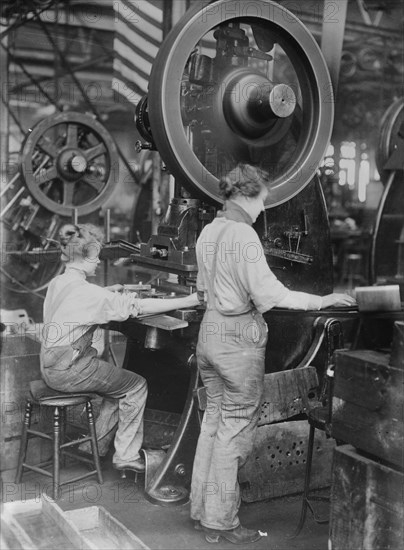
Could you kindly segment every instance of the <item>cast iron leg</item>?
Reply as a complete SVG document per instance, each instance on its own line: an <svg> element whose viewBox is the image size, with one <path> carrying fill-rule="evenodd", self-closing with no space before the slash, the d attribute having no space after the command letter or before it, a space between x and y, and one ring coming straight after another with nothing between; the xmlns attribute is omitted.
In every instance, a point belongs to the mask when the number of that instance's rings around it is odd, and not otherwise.
<svg viewBox="0 0 404 550"><path fill-rule="evenodd" d="M308 496L310 488L311 469L312 463L313 448L314 440L314 434L315 430L314 426L310 425L309 439L308 446L307 460L305 472L304 489L303 493L301 513L298 525L294 533L290 538L294 538L299 535L304 525L306 517L308 504Z"/></svg>

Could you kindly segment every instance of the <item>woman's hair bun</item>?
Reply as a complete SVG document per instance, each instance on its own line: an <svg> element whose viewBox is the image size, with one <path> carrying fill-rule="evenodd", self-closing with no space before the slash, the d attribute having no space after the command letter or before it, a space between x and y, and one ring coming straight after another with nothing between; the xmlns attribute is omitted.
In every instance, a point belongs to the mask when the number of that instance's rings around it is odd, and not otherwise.
<svg viewBox="0 0 404 550"><path fill-rule="evenodd" d="M224 176L219 182L219 186L220 192L223 197L227 198L233 194L233 188L235 187L235 183L228 176Z"/></svg>
<svg viewBox="0 0 404 550"><path fill-rule="evenodd" d="M79 237L79 231L78 227L72 224L65 224L60 228L59 233L59 241L62 246L66 246L74 237Z"/></svg>
<svg viewBox="0 0 404 550"><path fill-rule="evenodd" d="M219 180L219 185L220 193L226 200L237 195L241 195L249 197L256 197L261 191L263 186L266 186L268 182L268 175L259 168L249 164L240 163Z"/></svg>
<svg viewBox="0 0 404 550"><path fill-rule="evenodd" d="M62 253L62 260L66 262L71 262L80 259L94 257L100 253L104 239L103 231L98 227L92 224L86 223L88 224L66 224L61 227L59 231L59 241L61 245Z"/></svg>

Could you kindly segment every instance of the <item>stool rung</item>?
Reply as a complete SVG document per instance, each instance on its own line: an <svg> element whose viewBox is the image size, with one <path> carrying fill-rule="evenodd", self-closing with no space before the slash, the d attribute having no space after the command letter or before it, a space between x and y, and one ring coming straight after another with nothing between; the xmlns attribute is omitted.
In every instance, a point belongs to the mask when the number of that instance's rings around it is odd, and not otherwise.
<svg viewBox="0 0 404 550"><path fill-rule="evenodd" d="M36 465L36 467L43 468L51 466L53 463L52 459L48 459L48 460L43 462Z"/></svg>
<svg viewBox="0 0 404 550"><path fill-rule="evenodd" d="M26 463L23 463L23 468L31 470L41 474L45 475L49 477L53 477L53 474L37 466L30 465Z"/></svg>
<svg viewBox="0 0 404 550"><path fill-rule="evenodd" d="M61 445L60 446L61 449L83 443L91 440L91 439L90 435L89 437L81 437L72 441L71 441L64 443Z"/></svg>
<svg viewBox="0 0 404 550"><path fill-rule="evenodd" d="M35 430L29 429L27 431L28 434L45 439L51 440L53 439L52 436L49 435L43 432L39 432Z"/></svg>
<svg viewBox="0 0 404 550"><path fill-rule="evenodd" d="M75 482L97 474L97 471L95 470L89 472L76 477L65 481L60 483L60 486L66 485L66 484Z"/></svg>
<svg viewBox="0 0 404 550"><path fill-rule="evenodd" d="M64 455L74 458L77 460L92 464L93 464L93 459L81 456L76 453L64 450L62 451Z"/></svg>

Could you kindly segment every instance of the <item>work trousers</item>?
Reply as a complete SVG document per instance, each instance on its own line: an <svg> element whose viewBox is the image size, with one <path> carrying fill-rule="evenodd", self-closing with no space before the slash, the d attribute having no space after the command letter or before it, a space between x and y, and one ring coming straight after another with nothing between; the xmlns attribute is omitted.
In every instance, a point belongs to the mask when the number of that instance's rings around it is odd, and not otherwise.
<svg viewBox="0 0 404 550"><path fill-rule="evenodd" d="M235 316L225 316L213 309L208 309L205 313L200 329L196 353L199 372L206 390L207 404L204 414L193 467L191 494L191 517L207 527L222 530L233 529L239 525L238 512L241 500L238 479L238 471L245 463L252 450L258 421L264 382L265 367L264 363L267 338L267 327L262 315L255 311Z"/></svg>
<svg viewBox="0 0 404 550"><path fill-rule="evenodd" d="M71 346L64 346L49 348L42 348L41 353L41 371L44 381L53 389L64 392L93 392L103 396L100 412L95 424L100 455L105 455L114 436L115 452L113 456L113 463L117 465L129 464L139 458L139 452L143 439L143 418L147 395L147 384L144 378L139 375L108 363L98 358L96 349L91 346L91 339L84 337Z"/></svg>

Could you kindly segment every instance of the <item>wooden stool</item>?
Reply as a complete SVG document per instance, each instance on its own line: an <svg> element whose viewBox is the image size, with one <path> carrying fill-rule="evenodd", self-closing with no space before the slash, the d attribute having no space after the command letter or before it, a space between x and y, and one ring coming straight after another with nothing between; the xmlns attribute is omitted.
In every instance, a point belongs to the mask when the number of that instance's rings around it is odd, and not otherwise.
<svg viewBox="0 0 404 550"><path fill-rule="evenodd" d="M31 470L49 477L53 478L53 499L57 501L59 488L63 485L87 478L96 474L101 485L103 481L92 409L92 401L97 395L90 393L61 393L50 388L41 380L30 382L30 394L26 402L24 420L15 482L20 484L24 469ZM67 423L66 416L66 407L80 405L85 403L86 409L89 435L77 438L72 441L65 442L65 435ZM30 465L25 462L30 435L53 441L53 456L51 460L37 465ZM71 456L85 463L93 465L94 469L84 474L60 483L60 463L66 455ZM41 431L37 431L30 428L33 405L53 409L53 430L52 434ZM67 449L91 440L92 458L87 458ZM53 465L53 472L51 473L44 468Z"/></svg>

